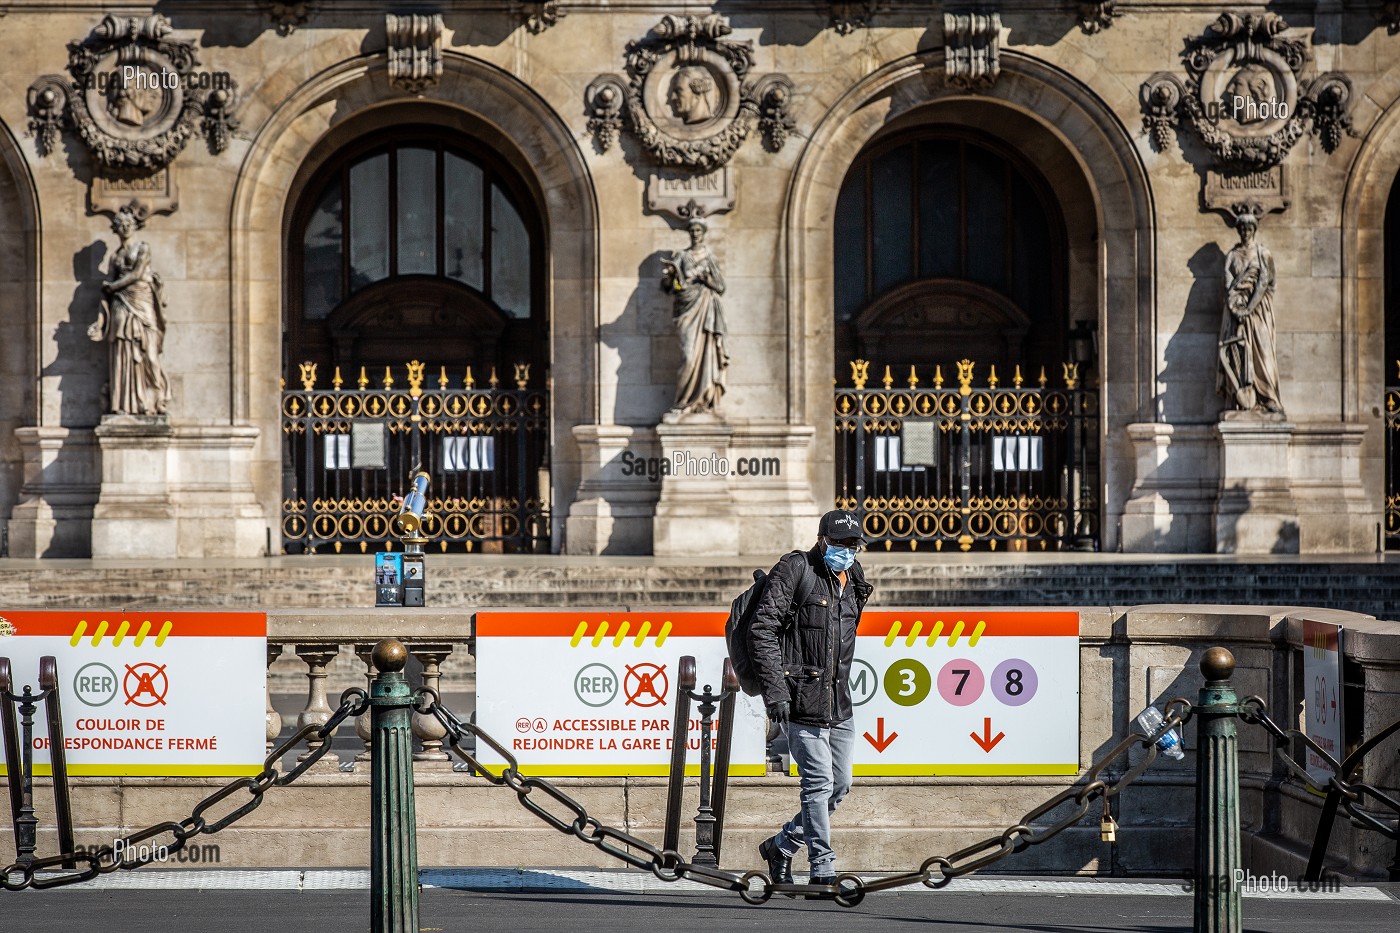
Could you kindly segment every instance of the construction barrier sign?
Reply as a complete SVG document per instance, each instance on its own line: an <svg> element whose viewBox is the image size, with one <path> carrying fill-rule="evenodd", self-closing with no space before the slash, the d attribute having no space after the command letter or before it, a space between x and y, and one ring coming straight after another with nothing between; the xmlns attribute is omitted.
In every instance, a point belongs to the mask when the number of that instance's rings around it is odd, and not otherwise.
<svg viewBox="0 0 1400 933"><path fill-rule="evenodd" d="M485 612L476 614L477 725L503 741L525 772L543 775L668 775L680 658L695 657L698 694L709 684L718 696L727 652L724 634L725 612L647 610L638 612ZM765 713L760 699L739 694L736 703L730 775L765 774ZM697 774L701 736L699 705L693 702L690 711L688 773ZM484 765L504 764L484 743L477 748ZM712 750L716 747L718 718L716 711Z"/></svg>
<svg viewBox="0 0 1400 933"><path fill-rule="evenodd" d="M1073 775L1079 772L1079 619L1077 611L912 609L864 612L860 623L850 681L857 733L854 771L858 775Z"/></svg>
<svg viewBox="0 0 1400 933"><path fill-rule="evenodd" d="M265 753L266 695L266 614L249 612L67 611L0 610L0 657L9 658L15 694L31 684L37 694L40 657L51 656L56 660L68 773L78 776L235 776L260 774ZM35 774L50 775L48 726L41 711L35 718L33 746Z"/></svg>

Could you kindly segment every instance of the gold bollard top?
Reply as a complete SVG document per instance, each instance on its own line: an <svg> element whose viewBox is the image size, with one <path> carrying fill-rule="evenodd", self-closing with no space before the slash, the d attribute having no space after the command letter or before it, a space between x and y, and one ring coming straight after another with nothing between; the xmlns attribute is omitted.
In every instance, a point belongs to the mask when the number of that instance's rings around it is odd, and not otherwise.
<svg viewBox="0 0 1400 933"><path fill-rule="evenodd" d="M379 641L372 651L372 660L376 669L382 673L397 673L402 671L406 664L408 653L404 645L396 639L390 638Z"/></svg>
<svg viewBox="0 0 1400 933"><path fill-rule="evenodd" d="M1207 681L1228 681L1234 672L1236 662L1232 653L1224 647L1213 647L1206 651L1200 662L1200 670Z"/></svg>

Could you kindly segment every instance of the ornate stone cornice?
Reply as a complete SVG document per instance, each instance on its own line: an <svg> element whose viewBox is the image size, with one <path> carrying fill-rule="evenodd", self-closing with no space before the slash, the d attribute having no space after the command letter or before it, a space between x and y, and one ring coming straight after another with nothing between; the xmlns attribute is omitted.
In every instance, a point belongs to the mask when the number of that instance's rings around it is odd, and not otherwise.
<svg viewBox="0 0 1400 933"><path fill-rule="evenodd" d="M845 36L870 26L878 7L878 0L857 0L857 2L831 2L829 24L839 35Z"/></svg>
<svg viewBox="0 0 1400 933"><path fill-rule="evenodd" d="M1092 35L1111 27L1113 20L1120 14L1116 9L1115 0L1092 0L1088 2L1081 0L1077 3L1078 13L1078 23L1083 33L1087 35Z"/></svg>
<svg viewBox="0 0 1400 933"><path fill-rule="evenodd" d="M999 76L999 38L1001 23L999 13L965 12L944 13L943 26L945 49L945 76L948 83L966 91L984 90L992 86Z"/></svg>
<svg viewBox="0 0 1400 933"><path fill-rule="evenodd" d="M1203 37L1190 41L1183 55L1187 80L1163 71L1153 75L1140 89L1145 128L1159 152L1169 147L1174 127L1189 127L1223 167L1257 170L1279 165L1297 141L1311 130L1329 153L1335 151L1344 135L1351 133L1350 103L1354 89L1347 75L1331 71L1308 81L1300 76L1310 56L1309 40L1283 36L1288 24L1274 12L1258 14L1221 14Z"/></svg>
<svg viewBox="0 0 1400 933"><path fill-rule="evenodd" d="M749 77L753 66L753 42L725 39L732 31L725 17L713 13L705 15L668 15L644 38L627 43L625 61L627 80L615 75L601 75L584 92L590 127L599 151L607 151L625 125L659 165L710 172L728 163L741 144L756 127L764 133L769 150L781 149L794 124L788 110L793 90L792 82L783 75L768 75L759 80Z"/></svg>
<svg viewBox="0 0 1400 933"><path fill-rule="evenodd" d="M389 78L391 84L413 94L418 94L438 84L443 73L442 50L443 21L441 14L385 14Z"/></svg>
<svg viewBox="0 0 1400 933"><path fill-rule="evenodd" d="M74 128L93 157L99 174L144 175L164 169L182 150L196 129L205 134L211 154L222 153L238 123L235 116L236 84L227 73L196 70L199 63L193 42L170 38L171 26L165 16L121 17L107 15L87 39L69 44L69 77L48 74L33 83L28 92L29 128L41 156L55 151L62 126Z"/></svg>

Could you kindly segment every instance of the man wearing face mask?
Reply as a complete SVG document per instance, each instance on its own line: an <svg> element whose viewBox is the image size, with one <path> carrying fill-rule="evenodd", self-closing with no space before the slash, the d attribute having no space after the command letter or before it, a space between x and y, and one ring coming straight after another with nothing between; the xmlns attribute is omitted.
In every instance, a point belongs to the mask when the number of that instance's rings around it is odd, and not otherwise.
<svg viewBox="0 0 1400 933"><path fill-rule="evenodd" d="M772 570L753 619L749 650L762 685L769 718L785 727L790 750L800 776L800 810L774 835L758 847L775 882L792 883L791 860L805 843L810 865L809 884L834 884L837 871L830 830L830 816L851 787L855 735L849 680L859 618L872 590L855 558L866 542L856 515L839 509L822 516L816 543L808 552L796 551L784 556Z"/></svg>

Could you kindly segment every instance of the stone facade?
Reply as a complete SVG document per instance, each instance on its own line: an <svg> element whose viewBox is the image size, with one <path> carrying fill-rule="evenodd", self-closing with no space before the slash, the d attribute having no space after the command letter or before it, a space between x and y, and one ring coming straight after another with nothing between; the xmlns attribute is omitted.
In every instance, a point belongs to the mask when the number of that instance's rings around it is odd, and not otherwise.
<svg viewBox="0 0 1400 933"><path fill-rule="evenodd" d="M170 55L192 48L197 70L232 78L223 93L191 83L187 135L155 156L131 154L130 133L113 123L104 155L42 78L70 74L68 45L102 34L103 3L0 3L0 507L11 556L255 556L279 548L283 476L278 380L294 378L281 364L291 215L315 172L354 142L425 124L472 138L520 172L538 203L546 240L552 549L581 554L717 553L767 553L804 533L833 499L832 398L834 319L834 214L843 179L861 151L919 125L993 138L1033 164L1057 199L1064 234L1066 319L1097 328L1099 546L1121 551L1362 553L1377 550L1386 504L1385 211L1400 164L1400 38L1387 29L1382 4L1286 8L1276 29L1262 6L1116 3L1108 14L1082 19L1084 4L1008 0L992 18L905 0L869 5L798 2L546 4L442 0L420 28L385 23L396 4L194 3L153 7L169 24L140 26ZM651 483L621 474L620 452L657 458L678 435L657 429L673 398L680 357L658 259L683 246L686 179L727 172L717 186L697 185L723 274L730 355L720 447L781 458L782 475L765 482ZM115 244L105 214L130 194L154 208L145 230L170 309L163 362L173 398L158 446L123 455L165 471L154 525L143 502L123 534L122 494L102 430L103 348L87 340ZM1223 34L1220 21L1283 44L1271 78L1297 109L1289 143L1271 156L1269 190L1217 177L1254 156L1206 140L1173 98L1194 79L1179 50ZM1215 389L1225 257L1235 241L1229 196L1262 205L1258 236L1274 257L1277 358L1286 423L1270 424L1249 444ZM713 79L688 77L689 98L634 77L628 45L670 36L657 62L696 61ZM109 167L116 157L143 160L135 183ZM713 106L724 133L698 133ZM1233 128L1245 137L1262 125L1250 117Z"/></svg>

